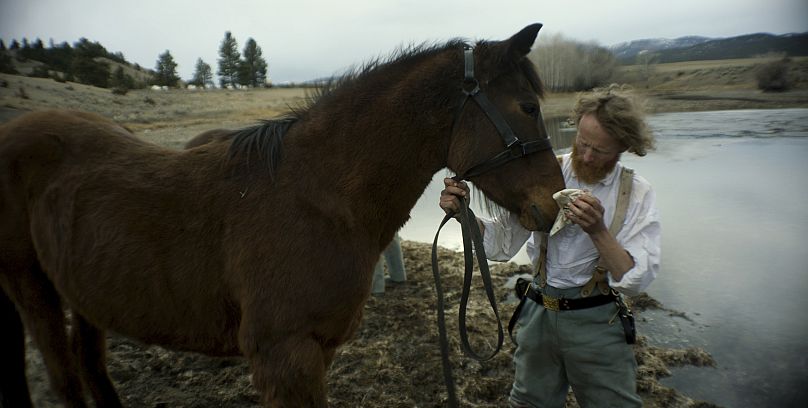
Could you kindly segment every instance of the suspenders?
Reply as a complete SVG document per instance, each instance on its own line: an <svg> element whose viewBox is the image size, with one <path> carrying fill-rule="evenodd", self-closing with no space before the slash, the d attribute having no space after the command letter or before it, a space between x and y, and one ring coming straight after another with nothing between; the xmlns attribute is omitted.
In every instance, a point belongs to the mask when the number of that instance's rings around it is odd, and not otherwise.
<svg viewBox="0 0 808 408"><path fill-rule="evenodd" d="M620 183L614 216L609 228L609 232L614 236L619 232L626 218L633 182L633 170L623 166L620 176ZM600 292L605 295L611 291L608 285L607 271L602 265L602 261L599 261L593 272L592 278L582 287L581 294L582 297L588 297L596 286ZM540 248L540 254L537 267L537 274L539 277L539 285L542 289L547 285L546 268L547 242L548 238L546 233L541 241Z"/></svg>

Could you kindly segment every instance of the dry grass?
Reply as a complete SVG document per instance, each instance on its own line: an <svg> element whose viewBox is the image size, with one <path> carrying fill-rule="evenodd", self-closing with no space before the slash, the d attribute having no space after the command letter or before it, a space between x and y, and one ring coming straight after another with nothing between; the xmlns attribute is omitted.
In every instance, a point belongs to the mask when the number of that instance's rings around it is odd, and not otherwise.
<svg viewBox="0 0 808 408"><path fill-rule="evenodd" d="M632 83L640 89L644 89L652 93L664 91L673 91L682 92L698 90L714 92L729 91L757 90L755 74L762 65L781 59L780 57L768 56L767 57L740 59L680 62L676 63L652 64L647 68L640 65L625 66L620 69L617 78L620 82ZM808 90L808 57L792 58L789 74L794 90Z"/></svg>
<svg viewBox="0 0 808 408"><path fill-rule="evenodd" d="M189 91L176 89L165 91L133 90L123 95L115 95L109 90L76 83L61 83L48 79L0 74L0 81L5 81L7 87L0 87L0 107L18 111L38 110L56 108L81 110L95 112L118 121L142 137L157 143L178 148L184 141L197 134L213 128L238 128L266 118L274 117L303 102L306 96L306 90L293 88L289 89L280 88L266 89ZM29 98L24 99L15 94L24 89Z"/></svg>
<svg viewBox="0 0 808 408"><path fill-rule="evenodd" d="M194 135L213 128L239 128L263 119L274 117L303 102L307 91L299 88L283 88L240 90L209 90L205 91L171 90L165 91L133 90L124 95L114 95L111 91L76 83L61 83L47 79L0 74L0 108L7 116L23 111L54 108L77 109L99 113L120 122L144 138L166 146L178 147ZM646 98L649 112L690 111L736 109L802 107L808 106L808 58L795 58L790 73L794 90L783 93L764 93L756 89L754 74L759 65L773 61L772 57L751 59L689 62L654 65L647 78L640 75L638 66L624 66L615 81L630 84ZM574 103L576 95L550 93L542 104L545 117L567 117ZM7 119L0 111L0 122Z"/></svg>

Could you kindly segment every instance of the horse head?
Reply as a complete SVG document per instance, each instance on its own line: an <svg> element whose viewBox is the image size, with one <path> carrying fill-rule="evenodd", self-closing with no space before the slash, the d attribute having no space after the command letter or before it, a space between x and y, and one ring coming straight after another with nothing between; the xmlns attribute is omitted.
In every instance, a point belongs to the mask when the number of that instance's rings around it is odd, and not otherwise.
<svg viewBox="0 0 808 408"><path fill-rule="evenodd" d="M543 93L543 87L534 67L527 57L541 25L535 24L525 28L507 40L498 42L480 42L474 48L467 47L464 58L465 78L461 90L466 95L456 112L452 138L449 149L448 167L464 179L471 181L492 201L503 208L519 215L520 222L526 229L548 231L558 212L558 207L552 198L553 193L565 187L559 164L552 150L542 117L540 103Z"/></svg>

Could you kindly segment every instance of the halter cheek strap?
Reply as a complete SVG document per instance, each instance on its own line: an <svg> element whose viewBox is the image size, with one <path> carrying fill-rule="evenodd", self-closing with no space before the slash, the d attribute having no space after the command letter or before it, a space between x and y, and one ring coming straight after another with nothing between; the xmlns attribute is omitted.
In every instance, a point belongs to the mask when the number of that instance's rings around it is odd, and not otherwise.
<svg viewBox="0 0 808 408"><path fill-rule="evenodd" d="M499 167L513 160L544 150L551 150L552 146L549 137L537 140L525 142L519 139L497 109L480 88L479 83L474 76L474 69L473 48L468 45L464 45L464 78L462 90L464 95L455 118L455 125L459 122L459 118L464 110L467 100L473 99L490 120L497 130L505 145L505 150L485 161L472 166L463 173L454 178L458 181L465 180L482 174ZM544 130L543 134L548 135L540 110L538 121Z"/></svg>

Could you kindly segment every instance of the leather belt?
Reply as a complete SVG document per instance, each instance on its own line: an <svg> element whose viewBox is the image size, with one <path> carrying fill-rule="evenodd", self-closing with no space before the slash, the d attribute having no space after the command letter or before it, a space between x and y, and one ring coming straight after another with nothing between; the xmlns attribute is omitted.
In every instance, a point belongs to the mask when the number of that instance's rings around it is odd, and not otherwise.
<svg viewBox="0 0 808 408"><path fill-rule="evenodd" d="M601 295L583 298L558 298L543 294L529 284L524 295L549 310L556 311L565 311L583 309L595 307L615 302L616 298L613 294Z"/></svg>

